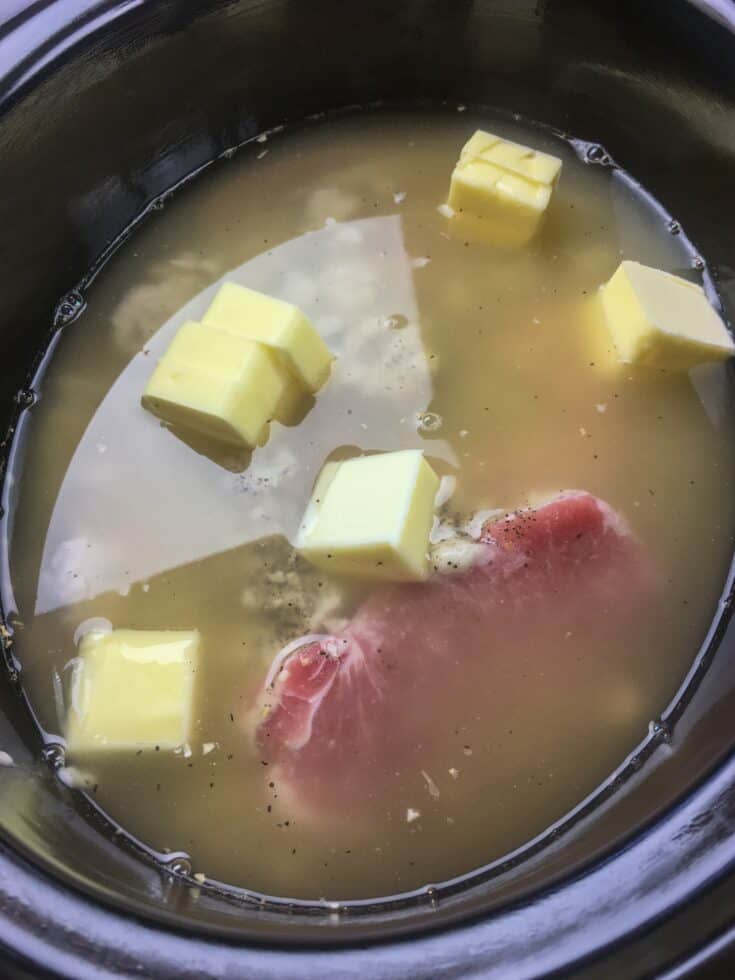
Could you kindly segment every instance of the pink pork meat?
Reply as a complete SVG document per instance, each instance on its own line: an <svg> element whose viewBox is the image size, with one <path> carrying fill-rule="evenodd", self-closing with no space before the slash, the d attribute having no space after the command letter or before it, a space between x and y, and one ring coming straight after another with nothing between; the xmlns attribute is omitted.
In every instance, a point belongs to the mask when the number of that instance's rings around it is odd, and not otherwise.
<svg viewBox="0 0 735 980"><path fill-rule="evenodd" d="M578 630L619 636L620 627L650 594L653 578L640 546L623 521L606 503L585 492L565 492L538 509L523 510L484 525L467 561L448 571L436 571L427 582L380 587L364 602L340 634L294 641L275 662L257 700L256 746L282 802L311 817L327 812L361 814L381 797L382 788L403 769L420 769L441 753L441 741L447 737L448 705L454 705L453 724L465 711L468 717L492 710L504 693L498 682L498 658L514 657L518 651L539 651Z"/></svg>

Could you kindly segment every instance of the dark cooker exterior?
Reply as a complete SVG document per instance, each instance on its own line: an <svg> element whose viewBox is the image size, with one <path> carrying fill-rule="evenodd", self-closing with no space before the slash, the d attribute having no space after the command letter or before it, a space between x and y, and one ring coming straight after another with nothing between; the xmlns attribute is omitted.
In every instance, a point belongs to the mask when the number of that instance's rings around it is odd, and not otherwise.
<svg viewBox="0 0 735 980"><path fill-rule="evenodd" d="M126 227L159 196L227 149L272 126L322 110L378 100L479 102L523 113L580 136L600 140L675 213L716 271L735 268L733 248L721 232L723 216L735 213L735 153L717 135L735 116L735 5L729 0L622 0L615 4L585 0L202 0L7 0L0 15L0 266L3 276L0 316L0 428L4 431L18 409L15 399L45 342L59 299L83 281ZM0 832L0 973L5 976L286 978L370 976L381 978L575 976L580 977L731 976L735 969L735 754L710 739L706 753L698 742L679 795L613 849L599 849L595 859L487 913L488 904L461 897L410 919L399 937L384 919L372 931L347 925L338 947L294 921L288 934L264 917L259 931L213 937L129 913L61 881ZM730 669L735 643L727 608L711 645L702 653L685 699L668 714L672 725L699 707L697 733L713 719L732 718L735 696L714 696L718 664ZM35 737L18 699L5 691L0 696L0 717L30 746ZM681 177L693 165L706 179L707 193L686 194ZM648 146L667 148L650 156Z"/></svg>

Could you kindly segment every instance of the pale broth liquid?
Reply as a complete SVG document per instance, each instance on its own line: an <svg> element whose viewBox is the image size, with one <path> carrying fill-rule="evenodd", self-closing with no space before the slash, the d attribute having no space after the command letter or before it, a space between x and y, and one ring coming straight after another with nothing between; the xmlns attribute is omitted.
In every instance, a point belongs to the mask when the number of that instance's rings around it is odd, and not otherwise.
<svg viewBox="0 0 735 980"><path fill-rule="evenodd" d="M685 240L623 173L585 162L585 147L569 145L544 130L478 113L448 111L425 113L379 111L320 121L252 143L215 167L142 225L97 278L84 316L64 330L23 422L23 466L15 471L10 603L23 625L15 637L25 688L45 733L59 735L76 628L96 616L130 629L200 629L203 642L190 755L149 752L74 760L78 778L115 823L157 852L186 851L196 873L268 894L306 898L355 899L404 891L469 871L521 846L578 803L634 748L677 690L715 611L731 551L735 508L731 393L723 366L677 375L617 364L602 321L597 291L624 256L692 277L700 276ZM594 657L588 637L550 638L541 658L522 647L503 652L496 696L481 715L464 717L456 704L431 724L444 727L455 774L426 765L437 796L420 772L397 772L367 825L327 813L316 827L283 816L243 724L253 696L282 644L349 614L369 589L313 571L290 547L315 477L327 457L354 452L422 447L439 473L456 477L451 512L467 516L483 509L512 509L566 488L589 489L624 514L666 583L616 648ZM187 445L142 410L139 397L154 365L182 321L200 318L223 276L297 303L310 315L338 358L330 381L298 427L272 426L269 442L248 458ZM506 249L452 237L439 210L459 148L478 126L563 157L564 169L541 235L527 247Z"/></svg>

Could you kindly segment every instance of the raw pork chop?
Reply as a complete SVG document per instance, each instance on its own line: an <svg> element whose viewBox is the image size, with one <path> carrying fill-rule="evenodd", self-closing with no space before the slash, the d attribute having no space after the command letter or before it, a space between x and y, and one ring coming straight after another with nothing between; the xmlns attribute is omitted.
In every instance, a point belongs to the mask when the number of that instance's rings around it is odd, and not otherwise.
<svg viewBox="0 0 735 980"><path fill-rule="evenodd" d="M472 717L503 707L502 665L506 658L529 655L542 661L545 650L578 629L610 638L650 590L651 577L637 542L618 515L606 504L588 493L569 492L534 510L524 510L484 525L478 538L457 552L462 561L446 563L426 582L377 588L338 635L295 640L275 662L258 699L257 747L280 796L304 814L360 812L381 796L381 786L404 770L415 772L431 766L447 736L447 705ZM543 669L565 669L558 662Z"/></svg>

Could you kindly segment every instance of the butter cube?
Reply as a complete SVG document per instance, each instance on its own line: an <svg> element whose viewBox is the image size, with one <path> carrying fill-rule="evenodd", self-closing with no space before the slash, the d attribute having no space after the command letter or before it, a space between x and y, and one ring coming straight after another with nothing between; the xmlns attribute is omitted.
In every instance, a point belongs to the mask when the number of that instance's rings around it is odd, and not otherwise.
<svg viewBox="0 0 735 980"><path fill-rule="evenodd" d="M299 532L297 547L308 560L327 571L378 580L422 580L428 572L429 535L433 520L435 498L440 481L419 450L406 450L360 457L325 465L316 483Z"/></svg>
<svg viewBox="0 0 735 980"><path fill-rule="evenodd" d="M219 441L251 449L267 440L269 421L275 418L289 387L289 379L267 347L234 334L189 321L181 327L152 375L143 397L143 406L168 423L198 432Z"/></svg>
<svg viewBox="0 0 735 980"><path fill-rule="evenodd" d="M663 271L625 260L620 265L608 283L602 287L602 301L608 327L621 361L653 366L673 370L686 370L702 362L725 360L733 355L735 348L732 337L700 286Z"/></svg>
<svg viewBox="0 0 735 980"><path fill-rule="evenodd" d="M231 282L224 282L203 318L203 323L240 337L267 345L280 359L284 367L310 393L316 392L325 382L330 372L332 356L327 346L306 316L293 305Z"/></svg>
<svg viewBox="0 0 735 980"><path fill-rule="evenodd" d="M121 629L110 632L91 631L82 638L73 675L71 705L67 716L66 737L68 753L72 754L111 750L133 750L157 747L170 750L181 746L191 739L193 683L199 652L199 633L195 631L143 631Z"/></svg>
<svg viewBox="0 0 735 980"><path fill-rule="evenodd" d="M448 203L461 230L484 234L491 240L516 244L525 243L534 235L546 210L562 167L562 161L555 157L503 139L478 129L463 148L452 175Z"/></svg>

